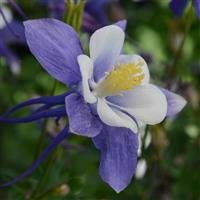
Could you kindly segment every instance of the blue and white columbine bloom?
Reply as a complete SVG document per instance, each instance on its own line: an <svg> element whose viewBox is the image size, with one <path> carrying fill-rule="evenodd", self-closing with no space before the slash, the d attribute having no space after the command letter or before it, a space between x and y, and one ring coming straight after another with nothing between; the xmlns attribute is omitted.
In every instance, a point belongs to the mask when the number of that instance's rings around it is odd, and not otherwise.
<svg viewBox="0 0 200 200"><path fill-rule="evenodd" d="M150 77L147 65L143 58L137 55L121 55L125 36L123 29L125 21L121 22L116 25L112 25L104 27L96 31L91 37L89 44L90 55L84 55L79 38L73 28L66 24L57 20L49 19L43 19L41 20L33 20L25 22L25 31L27 42L31 51L46 71L54 78L70 87L72 92L61 95L52 97L43 97L25 102L17 106L0 118L0 122L17 123L29 122L47 117L54 117L59 118L67 115L69 120L69 129L65 128L51 143L36 162L30 169L12 181L0 187L4 187L16 182L16 181L32 172L44 159L48 152L68 135L68 131L80 135L90 137L95 145L101 152L100 171L100 175L104 181L108 183L116 192L122 191L130 182L134 174L136 169L138 146L138 129L145 124L153 125L159 123L168 115L172 116L176 114L185 106L186 102L183 98L169 91L150 84ZM44 104L37 111L27 118L17 119L4 118L11 113L22 107L36 103Z"/></svg>

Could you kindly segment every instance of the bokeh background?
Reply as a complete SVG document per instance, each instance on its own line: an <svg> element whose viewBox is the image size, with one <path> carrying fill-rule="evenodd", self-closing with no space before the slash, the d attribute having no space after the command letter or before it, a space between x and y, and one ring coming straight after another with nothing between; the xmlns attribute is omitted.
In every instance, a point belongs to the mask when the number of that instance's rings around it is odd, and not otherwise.
<svg viewBox="0 0 200 200"><path fill-rule="evenodd" d="M187 8L181 18L176 18L168 7L169 0L123 0L111 2L105 5L104 9L110 24L124 18L128 21L126 33L126 41L124 52L129 54L134 53L140 54L145 58L149 65L152 81L181 95L188 100L187 106L175 118L167 119L160 125L149 127L148 132L150 136L143 138L143 144L148 139L142 150L139 160L145 160L146 166L141 165L140 173L122 193L116 194L107 184L103 182L98 174L99 153L95 148L90 139L74 135L57 148L36 171L13 186L0 191L0 199L5 200L40 199L58 200L62 199L77 200L81 199L94 200L130 200L134 199L147 200L200 200L200 109L199 105L200 89L200 24L193 9ZM43 120L36 123L12 125L0 124L0 182L3 183L17 176L30 166L38 154L49 142L59 129L53 120L47 120L44 129ZM21 70L14 74L12 69L3 56L0 59L0 110L1 114L18 103L37 96L48 96L51 92L54 81L41 67L25 45L12 42L8 46L20 60ZM48 6L35 0L19 0L17 2L29 19L46 18L49 14ZM12 6L7 5L16 20L22 23L24 19ZM36 108L32 107L16 113L16 117L25 116L31 113ZM61 84L57 84L55 94L65 93L66 88ZM83 43L87 45L88 33L82 33Z"/></svg>

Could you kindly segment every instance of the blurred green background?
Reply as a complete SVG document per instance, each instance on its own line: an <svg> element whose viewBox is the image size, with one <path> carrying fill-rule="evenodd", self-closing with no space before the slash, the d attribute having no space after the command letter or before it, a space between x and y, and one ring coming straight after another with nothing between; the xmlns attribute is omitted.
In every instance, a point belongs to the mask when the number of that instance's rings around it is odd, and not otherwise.
<svg viewBox="0 0 200 200"><path fill-rule="evenodd" d="M128 54L135 53L143 55L149 63L152 82L176 92L186 98L188 103L182 112L175 118L166 120L160 125L149 127L152 138L151 145L142 152L142 156L147 162L147 170L144 176L139 179L134 178L129 186L121 194L116 194L107 184L103 182L98 174L98 167L100 154L95 148L90 139L74 135L67 140L64 149L60 145L34 173L11 187L0 191L0 200L42 199L58 200L62 199L77 200L81 199L94 200L130 200L134 199L147 200L200 200L200 111L199 107L200 87L200 23L192 11L192 21L176 64L174 66L174 60L177 56L178 49L188 24L187 11L181 19L176 19L168 7L168 0L150 0L142 1L122 0L107 5L105 9L111 22L124 17L128 20L126 43L124 50ZM0 124L0 182L3 183L15 177L29 167L34 160L37 153L49 143L49 138L41 131L41 122L29 124L13 125ZM44 71L36 60L25 47L13 45L10 47L20 56L22 69L20 75L16 76L12 75L2 58L0 61L0 113L4 112L16 104L36 96L48 96L55 81ZM19 0L19 4L30 19L48 17L46 8L35 1ZM54 121L50 120L46 129L53 134L57 128ZM62 84L58 84L55 94L65 93L66 89ZM19 117L30 114L31 110L25 109L15 115ZM42 137L42 145L37 141ZM18 15L14 10L14 14L18 19Z"/></svg>

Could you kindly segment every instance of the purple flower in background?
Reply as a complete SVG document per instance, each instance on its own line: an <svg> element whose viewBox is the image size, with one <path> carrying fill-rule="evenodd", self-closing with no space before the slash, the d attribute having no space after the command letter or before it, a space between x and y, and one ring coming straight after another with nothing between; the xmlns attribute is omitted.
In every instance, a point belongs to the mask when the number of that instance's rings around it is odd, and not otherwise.
<svg viewBox="0 0 200 200"><path fill-rule="evenodd" d="M89 0L86 4L85 8L85 12L83 18L83 27L85 30L86 31L93 32L99 28L100 28L108 24L108 19L106 14L104 8L103 8L105 4L107 4L112 1L110 0Z"/></svg>
<svg viewBox="0 0 200 200"><path fill-rule="evenodd" d="M24 28L22 24L19 22L13 19L11 11L5 6L1 6L0 9L1 14L0 15L0 58L3 57L10 68L12 73L16 75L18 75L20 71L20 63L18 58L15 54L8 46L8 45L13 44L26 45L26 41L24 32Z"/></svg>
<svg viewBox="0 0 200 200"><path fill-rule="evenodd" d="M108 20L104 8L103 10L104 5L112 1L110 0L88 0L85 6L85 8L83 18L83 23L82 27L84 31L91 33L100 28L108 24ZM58 19L62 19L63 16L65 11L65 5L64 0L40 0L40 2L48 6L50 12L50 16L55 18ZM78 1L74 0L75 3Z"/></svg>
<svg viewBox="0 0 200 200"><path fill-rule="evenodd" d="M169 4L170 7L173 12L177 17L181 17L189 1L187 0L171 0ZM192 2L198 18L200 21L200 1L198 0L193 0Z"/></svg>
<svg viewBox="0 0 200 200"><path fill-rule="evenodd" d="M65 10L65 5L64 0L38 0L40 4L41 3L43 5L47 6L48 8L50 17L57 18L55 19L59 19L61 20L64 14Z"/></svg>
<svg viewBox="0 0 200 200"><path fill-rule="evenodd" d="M121 55L125 35L122 27L124 27L126 22L122 21L114 25L106 26L94 32L90 39L89 46L90 56L84 55L80 41L76 33L72 27L60 21L53 19L42 19L40 20L31 20L25 22L25 32L28 45L33 54L42 66L52 77L68 86L71 91L62 95L51 97L42 97L38 99L33 99L18 105L0 118L0 122L13 123L20 123L29 122L43 118L50 117L55 117L58 121L59 117L68 116L69 122L69 129L65 128L52 142L28 171L11 181L1 186L0 187L6 187L32 172L44 159L53 148L53 147L66 138L68 132L83 136L90 137L95 145L101 152L100 171L100 175L104 181L110 185L117 193L126 188L130 182L135 172L137 163L138 141L138 130L145 124L156 124L160 122L167 116L171 116L176 114L185 106L186 101L180 96L151 84L149 82L150 77L147 65L143 58L137 55ZM28 117L17 119L12 119L5 117L21 108L33 104L44 104L34 113Z"/></svg>

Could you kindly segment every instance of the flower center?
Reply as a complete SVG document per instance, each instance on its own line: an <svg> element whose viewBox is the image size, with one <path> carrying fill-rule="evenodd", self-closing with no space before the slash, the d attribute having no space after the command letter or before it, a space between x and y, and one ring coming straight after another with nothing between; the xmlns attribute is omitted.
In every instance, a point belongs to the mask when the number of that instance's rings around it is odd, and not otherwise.
<svg viewBox="0 0 200 200"><path fill-rule="evenodd" d="M136 63L132 63L130 62L126 64L118 64L116 68L114 69L109 73L107 73L107 75L104 80L97 85L94 89L94 93L95 93L99 96L104 97L114 95L121 95L120 92L128 90L132 90L135 86L137 86L141 84L143 79L144 79L144 75L142 72L141 66L143 65L143 62Z"/></svg>

